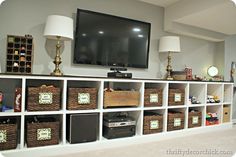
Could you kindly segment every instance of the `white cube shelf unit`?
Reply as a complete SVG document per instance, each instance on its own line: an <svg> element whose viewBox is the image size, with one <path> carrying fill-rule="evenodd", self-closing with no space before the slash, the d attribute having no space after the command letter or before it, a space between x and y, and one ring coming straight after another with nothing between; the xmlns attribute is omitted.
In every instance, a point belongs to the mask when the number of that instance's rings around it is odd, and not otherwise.
<svg viewBox="0 0 236 157"><path fill-rule="evenodd" d="M19 157L50 155L55 155L65 153L69 153L96 148L99 144L99 147L105 147L118 146L125 143L130 144L138 142L144 142L158 140L169 136L183 136L187 133L191 134L191 132L203 132L207 130L214 130L217 128L222 129L220 128L232 127L232 112L230 114L230 121L226 123L223 123L223 107L226 106L232 111L233 103L233 83L227 82L212 82L190 81L177 81L133 79L116 79L106 78L84 77L67 76L59 77L48 76L28 75L10 75L0 74L0 91L2 91L4 95L4 104L8 106L14 107L15 88L22 88L21 112L0 112L0 118L12 117L17 119L18 127L18 145L16 149L6 150L1 152L8 157L17 155ZM25 133L26 129L25 124L28 117L32 117L34 116L55 116L60 122L60 141L58 145L29 148L27 146ZM67 115L74 114L83 114L85 113L98 113L99 117L99 123L98 136L96 141L76 144L69 144L66 137ZM56 111L27 111L27 88L33 86L40 86L42 85L52 85L61 88L60 110ZM136 120L136 132L135 136L123 138L111 139L109 140L103 137L103 119L106 114L126 112ZM83 88L86 87L97 88L97 103L95 109L79 110L67 110L68 98L68 88ZM136 91L140 93L139 102L136 106L124 107L104 107L104 88L111 88L117 90L125 90ZM143 124L144 114L151 111L163 115L163 131L158 133L143 135ZM160 106L144 107L144 92L146 88L155 88L162 89L162 101ZM168 113L171 111L175 111L184 113L184 129L172 131L168 131ZM184 90L185 94L184 95L185 99L183 104L173 106L168 104L168 95L169 89L174 89L172 88ZM202 112L202 121L201 126L194 128L188 128L188 114L191 109L197 110ZM219 125L206 126L206 112L216 112L219 117ZM220 103L206 103L207 95L216 95L221 99ZM196 96L201 103L199 104L191 104L189 101L189 96ZM36 154L40 151L40 155Z"/></svg>

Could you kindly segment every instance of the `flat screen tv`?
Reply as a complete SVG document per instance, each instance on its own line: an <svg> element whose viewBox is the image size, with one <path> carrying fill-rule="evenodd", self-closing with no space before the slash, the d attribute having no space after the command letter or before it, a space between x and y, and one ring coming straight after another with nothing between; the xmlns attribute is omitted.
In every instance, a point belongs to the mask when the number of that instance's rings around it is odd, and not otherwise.
<svg viewBox="0 0 236 157"><path fill-rule="evenodd" d="M86 64L97 65L112 66L125 67L144 68L148 68L149 47L150 41L150 30L151 24L149 23L131 19L110 15L105 14L91 11L78 9L76 17L76 26L74 54L74 64Z"/></svg>

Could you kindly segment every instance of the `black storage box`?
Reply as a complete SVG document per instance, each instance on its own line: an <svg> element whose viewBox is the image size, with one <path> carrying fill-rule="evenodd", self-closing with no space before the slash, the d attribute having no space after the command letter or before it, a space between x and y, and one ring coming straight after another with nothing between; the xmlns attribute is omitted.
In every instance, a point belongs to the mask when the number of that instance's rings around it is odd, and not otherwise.
<svg viewBox="0 0 236 157"><path fill-rule="evenodd" d="M68 142L72 144L77 143L89 142L96 141L98 136L98 128L99 114L97 113L89 113L87 114L75 114L67 115L67 138Z"/></svg>

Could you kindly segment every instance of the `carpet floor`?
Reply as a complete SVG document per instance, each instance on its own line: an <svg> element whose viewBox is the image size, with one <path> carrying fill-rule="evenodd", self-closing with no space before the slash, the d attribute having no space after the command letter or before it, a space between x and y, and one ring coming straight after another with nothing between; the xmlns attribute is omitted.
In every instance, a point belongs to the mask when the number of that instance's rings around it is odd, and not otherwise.
<svg viewBox="0 0 236 157"><path fill-rule="evenodd" d="M91 151L81 152L74 154L69 154L55 157L116 157L232 157L236 150L236 127L231 128L218 131L198 134L184 137L180 137L171 139L154 142L149 143L145 143L116 148L103 149L99 150Z"/></svg>

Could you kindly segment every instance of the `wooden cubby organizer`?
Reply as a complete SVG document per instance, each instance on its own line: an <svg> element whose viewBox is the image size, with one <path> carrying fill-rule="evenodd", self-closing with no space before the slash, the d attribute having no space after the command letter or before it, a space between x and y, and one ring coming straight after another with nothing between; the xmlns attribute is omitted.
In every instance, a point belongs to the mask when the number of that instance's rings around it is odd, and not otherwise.
<svg viewBox="0 0 236 157"><path fill-rule="evenodd" d="M20 75L0 74L0 91L2 91L5 97L3 105L14 107L14 102L15 88L22 88L21 112L0 112L0 118L12 117L17 119L18 134L17 148L15 149L1 151L6 157L19 156L17 157L38 156L43 156L58 155L78 152L79 151L96 149L99 145L99 148L105 148L117 146L122 146L135 143L157 141L161 139L169 138L168 135L176 137L198 132L199 133L219 129L232 127L233 87L233 83L229 82L211 82L189 81L144 80L145 79L116 79L106 78L84 77L66 76L60 77L32 75ZM55 145L45 146L41 146L32 148L27 146L26 137L26 123L28 119L35 116L44 117L51 116L56 118L59 122L59 143ZM95 141L75 144L70 144L67 140L66 132L68 124L67 118L73 114L90 114L95 112L99 118L98 122L97 137ZM61 89L60 106L59 110L51 111L27 111L27 88L34 86L40 86L42 85L52 85ZM108 114L118 113L121 112L126 112L136 120L135 136L113 139L108 139L103 136L103 123L104 117ZM70 110L67 108L68 102L68 88L96 88L97 92L96 107L92 109L77 109ZM122 91L133 91L137 92L139 96L136 105L126 106L125 105L120 107L116 106L108 107L104 105L105 98L104 93L104 88L110 88ZM157 124L162 126L159 131L151 131L147 134L144 134L144 123L144 119L148 112L152 112L162 116L162 120ZM161 100L160 105L155 106L144 106L144 97L146 88L151 89L160 89L162 98L158 100ZM174 128L168 129L169 113L172 111L177 112L181 112L184 117L180 122L183 126L179 129ZM181 89L184 93L184 100L181 100L181 104L175 105L170 105L168 100L169 96L169 89ZM188 113L192 110L201 111L201 121L197 127L189 127L189 121L192 120ZM206 116L208 112L214 112L218 114L219 124L206 126ZM222 100L218 103L206 103L208 94L216 95ZM192 95L197 96L201 103L197 104L190 104L188 98ZM153 99L157 100L157 96Z"/></svg>
<svg viewBox="0 0 236 157"><path fill-rule="evenodd" d="M8 35L7 38L7 47L6 66L6 72L9 73L15 73L30 74L32 73L33 57L33 37L29 35L22 36Z"/></svg>

